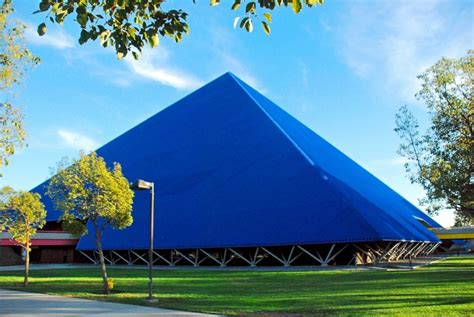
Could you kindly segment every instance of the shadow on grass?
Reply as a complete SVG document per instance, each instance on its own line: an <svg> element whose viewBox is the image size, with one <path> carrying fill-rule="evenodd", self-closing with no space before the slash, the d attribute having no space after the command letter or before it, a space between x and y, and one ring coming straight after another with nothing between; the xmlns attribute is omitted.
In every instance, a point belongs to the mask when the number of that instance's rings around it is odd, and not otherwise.
<svg viewBox="0 0 474 317"><path fill-rule="evenodd" d="M161 307L232 315L247 314L293 313L317 315L349 315L353 313L358 315L401 314L408 315L430 313L441 315L465 315L466 311L474 311L474 258L458 258L440 262L430 267L412 271L395 272L379 271L313 271L297 272L214 271L196 270L160 270L155 272L155 284ZM143 270L131 270L110 267L108 272L115 282L117 292L108 296L100 294L101 282L99 270L94 268L47 271L31 271L31 284L27 289L16 283L21 281L22 272L0 272L0 287L101 300L105 300L150 306L144 299L147 292L147 272Z"/></svg>

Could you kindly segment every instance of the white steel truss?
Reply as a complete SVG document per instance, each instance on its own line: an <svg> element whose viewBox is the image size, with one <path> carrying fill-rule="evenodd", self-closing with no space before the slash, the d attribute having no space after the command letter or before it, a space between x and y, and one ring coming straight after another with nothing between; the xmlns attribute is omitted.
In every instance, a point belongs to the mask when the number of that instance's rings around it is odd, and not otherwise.
<svg viewBox="0 0 474 317"><path fill-rule="evenodd" d="M206 249L202 248L190 249L154 250L153 265L162 265L173 266L177 265L202 266L217 266L225 267L229 265L254 267L259 265L268 266L280 265L286 267L297 265L318 265L323 266L339 264L345 265L356 264L356 259L361 253L364 257L362 264L397 261L431 254L439 247L439 243L423 242L389 241L390 242L339 244L314 245L272 246L263 246L248 248L222 248ZM106 250L103 252L106 263L110 265L124 264L129 265L149 265L148 250ZM99 264L98 253L95 249L90 251L79 251L86 259L95 264Z"/></svg>

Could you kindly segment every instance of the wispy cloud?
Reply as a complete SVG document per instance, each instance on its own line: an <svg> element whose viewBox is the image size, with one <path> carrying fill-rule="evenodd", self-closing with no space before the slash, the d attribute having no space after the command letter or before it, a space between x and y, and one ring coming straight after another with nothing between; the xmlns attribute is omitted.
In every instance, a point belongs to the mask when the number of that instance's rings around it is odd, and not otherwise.
<svg viewBox="0 0 474 317"><path fill-rule="evenodd" d="M242 62L231 53L223 51L218 52L219 58L222 63L227 70L232 72L248 84L262 93L266 93L266 90L261 83L249 69L242 64Z"/></svg>
<svg viewBox="0 0 474 317"><path fill-rule="evenodd" d="M62 50L75 47L75 42L73 38L61 28L49 29L47 30L46 34L40 37L37 33L36 27L28 23L25 23L27 27L25 31L25 36L28 42L35 45L52 47L56 49Z"/></svg>
<svg viewBox="0 0 474 317"><path fill-rule="evenodd" d="M340 51L346 63L359 76L368 80L373 79L385 83L391 92L406 100L412 101L414 93L419 89L419 83L415 77L443 56L457 57L465 53L473 44L472 29L462 22L472 20L472 12L467 12L441 0L425 1L410 1L388 1L370 2L360 1L352 2L341 18L342 22L338 32L340 43ZM445 14L444 10L457 10L456 14Z"/></svg>
<svg viewBox="0 0 474 317"><path fill-rule="evenodd" d="M61 129L57 131L57 134L64 143L69 147L79 150L83 150L88 152L94 150L98 147L98 143L94 140L86 136L76 132Z"/></svg>
<svg viewBox="0 0 474 317"><path fill-rule="evenodd" d="M145 50L139 60L134 60L131 56L126 58L126 62L130 70L135 74L146 79L156 81L164 85L170 86L179 89L196 89L204 83L202 81L191 74L179 69L173 68L167 65L170 61L170 53L162 46L153 50Z"/></svg>
<svg viewBox="0 0 474 317"><path fill-rule="evenodd" d="M248 84L262 93L267 92L264 86L254 73L249 62L250 59L245 58L246 54L244 49L240 46L239 38L234 34L237 32L230 32L226 29L216 24L214 27L209 28L209 48L212 52L214 62L213 67L216 73L215 76L230 71L240 78Z"/></svg>
<svg viewBox="0 0 474 317"><path fill-rule="evenodd" d="M387 167L391 167L402 166L409 161L405 158L401 157L391 157L393 158L377 159L373 160L369 162L368 163L367 165L375 167L383 167L383 168Z"/></svg>

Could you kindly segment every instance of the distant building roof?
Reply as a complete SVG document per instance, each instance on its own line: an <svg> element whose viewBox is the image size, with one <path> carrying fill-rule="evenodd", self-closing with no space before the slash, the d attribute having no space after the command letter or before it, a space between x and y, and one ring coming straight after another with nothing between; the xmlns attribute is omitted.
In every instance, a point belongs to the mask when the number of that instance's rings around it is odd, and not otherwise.
<svg viewBox="0 0 474 317"><path fill-rule="evenodd" d="M462 239L474 239L474 226L467 226L463 227L459 227L441 228L432 228L430 229L438 238L443 240Z"/></svg>

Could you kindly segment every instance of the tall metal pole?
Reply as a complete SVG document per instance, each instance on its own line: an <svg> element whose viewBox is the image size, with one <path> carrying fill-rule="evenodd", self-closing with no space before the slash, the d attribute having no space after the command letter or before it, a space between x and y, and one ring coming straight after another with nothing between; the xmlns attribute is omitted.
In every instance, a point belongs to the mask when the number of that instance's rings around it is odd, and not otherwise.
<svg viewBox="0 0 474 317"><path fill-rule="evenodd" d="M153 279L152 275L153 261L153 256L154 234L154 183L151 183L150 194L151 198L150 207L150 234L149 255L149 270L148 295L148 299L152 300L152 287Z"/></svg>

